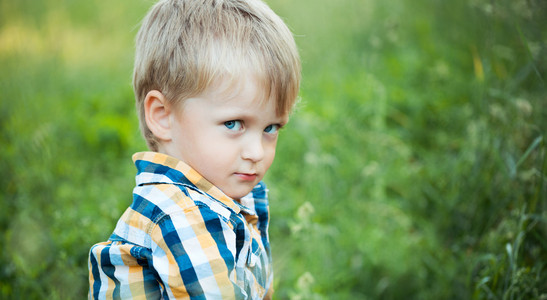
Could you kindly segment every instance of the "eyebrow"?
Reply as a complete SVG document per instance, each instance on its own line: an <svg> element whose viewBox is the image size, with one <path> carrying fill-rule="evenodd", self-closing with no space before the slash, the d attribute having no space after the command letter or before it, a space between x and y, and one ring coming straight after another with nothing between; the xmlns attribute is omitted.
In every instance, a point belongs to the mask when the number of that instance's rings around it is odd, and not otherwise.
<svg viewBox="0 0 547 300"><path fill-rule="evenodd" d="M224 114L223 119L245 120L246 119L256 120L260 121L265 119L264 118L248 112L244 110L235 109L232 111L230 111ZM276 116L272 118L271 124L275 124L274 123L278 124L282 126L286 125L288 122L288 116L277 116L276 114Z"/></svg>

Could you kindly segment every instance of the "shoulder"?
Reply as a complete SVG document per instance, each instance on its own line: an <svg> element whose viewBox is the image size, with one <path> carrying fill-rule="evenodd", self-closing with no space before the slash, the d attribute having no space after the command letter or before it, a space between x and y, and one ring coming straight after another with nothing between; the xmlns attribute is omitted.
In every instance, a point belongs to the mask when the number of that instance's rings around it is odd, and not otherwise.
<svg viewBox="0 0 547 300"><path fill-rule="evenodd" d="M178 228L186 227L190 224L199 224L207 222L213 222L217 220L231 227L233 225L230 220L233 212L229 208L202 192L193 188L182 185L170 184L149 184L135 187L133 194L133 202L120 219L116 227L115 234L125 239L138 236L141 236L140 241L146 244L151 240L152 231L157 228L164 232L174 231Z"/></svg>
<svg viewBox="0 0 547 300"><path fill-rule="evenodd" d="M188 188L183 185L166 183L158 183L154 184L139 185L133 189L133 202L130 208L142 214L153 221L158 219L163 215L167 215L194 208L196 205L192 198Z"/></svg>
<svg viewBox="0 0 547 300"><path fill-rule="evenodd" d="M123 240L149 248L152 241L152 233L155 228L161 225L165 224L164 219L171 219L171 216L178 216L179 221L181 216L186 216L191 217L195 214L191 212L198 209L198 204L191 197L192 193L185 187L180 185L162 183L160 184L151 184L136 186L133 192L133 201L120 218L117 223L113 236L117 239ZM193 222L189 219L188 222ZM174 224L175 228L178 225Z"/></svg>

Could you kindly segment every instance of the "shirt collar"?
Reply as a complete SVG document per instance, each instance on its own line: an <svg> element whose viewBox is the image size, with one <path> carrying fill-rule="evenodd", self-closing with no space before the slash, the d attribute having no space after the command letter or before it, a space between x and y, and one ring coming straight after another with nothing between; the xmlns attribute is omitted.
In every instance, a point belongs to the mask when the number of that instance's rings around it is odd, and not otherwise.
<svg viewBox="0 0 547 300"><path fill-rule="evenodd" d="M139 152L134 154L132 158L136 166L138 171L136 180L138 185L157 183L182 184L193 186L227 206L237 213L242 210L247 212L248 209L235 201L230 197L225 194L218 188L204 178L199 173L183 162L165 154L154 152Z"/></svg>

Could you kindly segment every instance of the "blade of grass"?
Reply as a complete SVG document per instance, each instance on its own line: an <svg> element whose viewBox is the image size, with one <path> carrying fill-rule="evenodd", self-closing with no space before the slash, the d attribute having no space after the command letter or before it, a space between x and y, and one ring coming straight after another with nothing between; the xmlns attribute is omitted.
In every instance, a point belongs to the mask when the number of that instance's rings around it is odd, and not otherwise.
<svg viewBox="0 0 547 300"><path fill-rule="evenodd" d="M543 86L545 84L544 80L536 65L527 40L522 31L519 24L515 22L516 27L522 42L524 45L528 55L531 61L532 66L536 74L540 80Z"/></svg>
<svg viewBox="0 0 547 300"><path fill-rule="evenodd" d="M523 155L518 161L516 164L515 168L518 168L528 157L532 151L536 149L541 142L542 142L543 138L544 137L540 136L536 138L528 148Z"/></svg>

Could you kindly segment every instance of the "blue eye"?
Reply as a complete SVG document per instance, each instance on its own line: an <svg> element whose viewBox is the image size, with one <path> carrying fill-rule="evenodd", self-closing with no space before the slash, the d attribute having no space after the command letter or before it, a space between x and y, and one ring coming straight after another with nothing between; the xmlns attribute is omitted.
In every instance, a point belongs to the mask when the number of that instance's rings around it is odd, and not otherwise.
<svg viewBox="0 0 547 300"><path fill-rule="evenodd" d="M228 121L224 122L224 126L229 129L232 130L237 131L241 130L242 126L242 125L241 121L235 120L230 120L232 121Z"/></svg>
<svg viewBox="0 0 547 300"><path fill-rule="evenodd" d="M281 125L275 124L274 124L267 126L264 130L264 132L271 134L273 134L277 132L279 130L280 126Z"/></svg>

